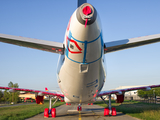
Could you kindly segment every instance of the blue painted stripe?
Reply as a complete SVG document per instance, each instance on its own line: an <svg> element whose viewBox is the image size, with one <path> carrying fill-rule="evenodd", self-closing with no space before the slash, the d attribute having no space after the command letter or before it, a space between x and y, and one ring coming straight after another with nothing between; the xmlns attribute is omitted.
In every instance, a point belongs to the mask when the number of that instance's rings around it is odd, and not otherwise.
<svg viewBox="0 0 160 120"><path fill-rule="evenodd" d="M87 41L85 41L84 48L84 52L83 63L87 62L86 61L86 57L87 47Z"/></svg>
<svg viewBox="0 0 160 120"><path fill-rule="evenodd" d="M98 83L96 82L92 83L91 85L87 85L87 87L90 87Z"/></svg>
<svg viewBox="0 0 160 120"><path fill-rule="evenodd" d="M76 39L72 36L70 37L77 42L84 43L85 43L85 41L81 41Z"/></svg>
<svg viewBox="0 0 160 120"><path fill-rule="evenodd" d="M73 60L67 56L67 58L74 62L81 64L82 64L84 63Z"/></svg>
<svg viewBox="0 0 160 120"><path fill-rule="evenodd" d="M102 34L102 32L100 36L101 38L101 42L102 48L104 48L104 44Z"/></svg>
<svg viewBox="0 0 160 120"><path fill-rule="evenodd" d="M97 40L98 40L101 35L101 32L100 35L95 39L91 41L90 41L86 43L91 43L96 41Z"/></svg>
<svg viewBox="0 0 160 120"><path fill-rule="evenodd" d="M88 85L95 83L94 82L98 83L98 79L96 79L96 80L92 82L87 84Z"/></svg>
<svg viewBox="0 0 160 120"><path fill-rule="evenodd" d="M71 31L69 31L69 32L68 38L72 39L71 38L76 41L82 43L84 43L84 53L83 62L79 62L74 60L70 58L69 59L68 53L69 55L69 51L67 47L66 48L66 54L67 58L74 62L81 64L86 64L90 64L95 62L101 59L103 54L103 43L104 45L102 37L102 33L100 33L100 35L95 39L89 42L85 41L81 41L74 38L72 35ZM97 59L91 62L89 62L87 63L86 60L87 46L87 44L94 42L99 39L100 36L101 40L101 46L102 44L101 50L101 54L100 58ZM68 40L67 45L69 48L69 45L70 41Z"/></svg>
<svg viewBox="0 0 160 120"><path fill-rule="evenodd" d="M91 62L85 63L79 62L72 59L67 56L67 58L74 62L81 64L90 64L95 62L101 59L102 57L102 56L96 60Z"/></svg>
<svg viewBox="0 0 160 120"><path fill-rule="evenodd" d="M87 43L91 43L99 39L100 36L101 38L101 32L100 35L95 39L91 41L87 42L88 41L81 41L76 39L72 36L70 37L74 39L72 40L76 40L74 41L82 43L88 42ZM70 33L71 33L71 32L70 31Z"/></svg>
<svg viewBox="0 0 160 120"><path fill-rule="evenodd" d="M67 41L66 53L67 58L68 57L69 51L68 49L70 41L68 40ZM68 38L71 38L72 34L73 33L69 32Z"/></svg>

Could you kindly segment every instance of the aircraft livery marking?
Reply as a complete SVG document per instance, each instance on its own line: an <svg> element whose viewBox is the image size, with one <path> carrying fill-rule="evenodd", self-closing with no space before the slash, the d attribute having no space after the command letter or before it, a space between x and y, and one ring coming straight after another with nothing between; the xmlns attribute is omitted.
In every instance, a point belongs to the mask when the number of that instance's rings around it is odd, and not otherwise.
<svg viewBox="0 0 160 120"><path fill-rule="evenodd" d="M96 80L92 82L87 84L87 87L90 87L96 84L97 82L98 84L98 79L96 79Z"/></svg>
<svg viewBox="0 0 160 120"><path fill-rule="evenodd" d="M67 41L68 45L67 43L67 48L69 52L74 54L83 53L81 52L82 50L76 41L73 40L68 37L67 36ZM77 47L79 51L71 51L69 47L69 43L70 42L74 43L76 47ZM68 42L68 41L69 41L69 42Z"/></svg>
<svg viewBox="0 0 160 120"><path fill-rule="evenodd" d="M90 64L95 62L102 58L103 50L104 45L102 37L102 33L100 33L100 34L97 38L93 40L88 42L86 41L82 41L75 39L72 35L71 31L70 30L67 38L66 41L67 46L66 47L66 54L67 58L74 62L82 64ZM85 61L86 57L87 44L94 42L100 38L101 40L101 56L97 59L91 62L87 62ZM75 42L84 43L84 53L83 62L79 62L72 59L68 56L69 52L72 53L80 53L82 49L79 47L77 46L79 46L78 43ZM71 40L73 42L80 51L75 51L77 52L72 51L68 48L70 41Z"/></svg>

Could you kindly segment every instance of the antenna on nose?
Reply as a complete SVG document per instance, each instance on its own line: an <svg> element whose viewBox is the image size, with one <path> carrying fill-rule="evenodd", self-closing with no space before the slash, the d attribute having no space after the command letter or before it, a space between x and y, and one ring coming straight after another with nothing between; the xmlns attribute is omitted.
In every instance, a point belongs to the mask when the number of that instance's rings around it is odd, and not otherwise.
<svg viewBox="0 0 160 120"><path fill-rule="evenodd" d="M77 7L81 6L83 3L87 3L87 0L78 0L78 6Z"/></svg>

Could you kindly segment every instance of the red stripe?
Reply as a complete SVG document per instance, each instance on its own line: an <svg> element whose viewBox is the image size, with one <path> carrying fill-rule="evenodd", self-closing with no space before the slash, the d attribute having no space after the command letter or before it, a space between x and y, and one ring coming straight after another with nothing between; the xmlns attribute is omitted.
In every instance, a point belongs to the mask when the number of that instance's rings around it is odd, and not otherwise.
<svg viewBox="0 0 160 120"><path fill-rule="evenodd" d="M67 36L66 42L67 46L69 52L74 54L81 53L83 52L81 52L82 50L76 41L75 41L71 39ZM79 51L71 51L68 46L68 39L71 43L72 42L75 44Z"/></svg>

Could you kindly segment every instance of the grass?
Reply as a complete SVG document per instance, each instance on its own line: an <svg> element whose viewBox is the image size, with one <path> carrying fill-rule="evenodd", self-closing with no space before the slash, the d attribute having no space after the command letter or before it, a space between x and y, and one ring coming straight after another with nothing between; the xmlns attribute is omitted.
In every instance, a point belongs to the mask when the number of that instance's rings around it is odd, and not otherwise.
<svg viewBox="0 0 160 120"><path fill-rule="evenodd" d="M116 103L114 102L116 101L112 101L112 107L115 107L118 112L123 112L121 113L127 114L133 117L139 118L143 120L160 120L160 105L158 104L144 103L137 101L133 101L125 100L122 104ZM105 105L104 102L97 102L94 104L97 104L104 107L107 107L106 103Z"/></svg>
<svg viewBox="0 0 160 120"><path fill-rule="evenodd" d="M34 104L26 105L17 106L5 107L0 108L0 120L23 120L30 117L34 116L43 112L44 112L44 109L47 108L48 108L49 104L48 100L47 102L46 100L43 105ZM61 105L65 103L63 102L57 101L55 105L52 107L56 107Z"/></svg>
<svg viewBox="0 0 160 120"><path fill-rule="evenodd" d="M121 113L127 114L134 117L139 118L143 120L160 120L160 105L158 104L154 104L144 103L136 101L131 101L127 100L129 101L124 101L123 104L115 103L115 101L112 101L112 107L115 107L118 112L123 112ZM47 102L46 100L43 105L32 104L30 105L24 105L18 106L4 107L0 108L0 120L23 120L30 117L34 116L43 112L45 108L48 108L49 104L48 100ZM103 101L99 101L99 102L94 103L96 104L104 107L108 107L107 106ZM65 103L63 102L58 101L54 106L54 107L59 106Z"/></svg>

